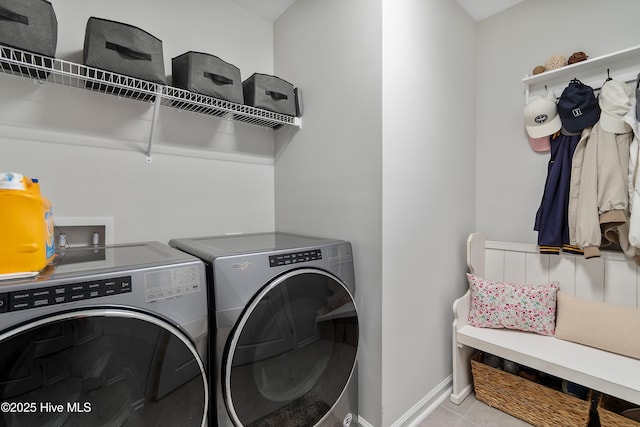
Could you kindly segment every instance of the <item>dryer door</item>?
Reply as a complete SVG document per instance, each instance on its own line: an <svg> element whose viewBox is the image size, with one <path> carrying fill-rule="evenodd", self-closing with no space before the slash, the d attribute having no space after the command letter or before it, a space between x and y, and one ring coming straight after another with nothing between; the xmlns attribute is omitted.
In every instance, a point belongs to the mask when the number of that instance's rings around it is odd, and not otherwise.
<svg viewBox="0 0 640 427"><path fill-rule="evenodd" d="M18 427L49 426L142 426L168 425L198 427L205 425L208 402L208 392L204 367L195 347L182 332L165 321L154 316L131 310L105 308L101 309L81 309L37 319L0 333L0 426Z"/></svg>
<svg viewBox="0 0 640 427"><path fill-rule="evenodd" d="M282 425L313 426L323 418L340 398L354 370L358 343L358 321L354 299L345 284L332 274L316 269L292 270L272 281L256 296L245 310L228 340L223 369L225 403L234 423L239 426L264 425Z"/></svg>

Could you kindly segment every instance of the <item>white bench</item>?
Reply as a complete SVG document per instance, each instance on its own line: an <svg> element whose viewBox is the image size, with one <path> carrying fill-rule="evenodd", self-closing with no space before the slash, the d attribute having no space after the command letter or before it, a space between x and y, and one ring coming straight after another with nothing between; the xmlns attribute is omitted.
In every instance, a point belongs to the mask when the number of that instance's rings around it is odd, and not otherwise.
<svg viewBox="0 0 640 427"><path fill-rule="evenodd" d="M640 405L640 360L543 335L503 329L476 328L467 324L470 302L469 291L453 303L453 391L449 399L459 405L472 390L472 380L470 358L476 350L481 350L633 403ZM559 281L561 290L577 297L635 307L639 307L640 289L640 273L636 264L630 261L621 253L603 252L602 257L587 260L581 255L562 254L558 255L538 254L537 245L505 243L487 241L482 233L473 233L467 241L467 257L469 270L472 274L489 279L525 284L548 283L555 280Z"/></svg>

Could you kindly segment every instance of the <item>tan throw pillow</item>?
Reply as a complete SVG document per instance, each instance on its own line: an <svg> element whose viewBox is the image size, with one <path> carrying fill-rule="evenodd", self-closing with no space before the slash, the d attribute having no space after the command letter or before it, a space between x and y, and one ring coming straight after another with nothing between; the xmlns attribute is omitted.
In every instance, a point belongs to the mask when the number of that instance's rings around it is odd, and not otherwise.
<svg viewBox="0 0 640 427"><path fill-rule="evenodd" d="M557 311L555 335L557 338L578 343L634 358L640 359L640 310L633 308L581 299L559 291L557 295Z"/></svg>

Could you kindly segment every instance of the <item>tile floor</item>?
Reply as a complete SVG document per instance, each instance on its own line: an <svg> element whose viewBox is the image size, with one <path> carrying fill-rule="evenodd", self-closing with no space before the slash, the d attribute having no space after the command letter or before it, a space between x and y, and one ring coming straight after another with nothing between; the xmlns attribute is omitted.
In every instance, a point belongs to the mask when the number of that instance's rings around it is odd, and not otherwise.
<svg viewBox="0 0 640 427"><path fill-rule="evenodd" d="M456 405L447 399L429 416L416 426L419 427L527 427L531 425L501 411L490 407L484 403L477 400L472 392L460 405Z"/></svg>

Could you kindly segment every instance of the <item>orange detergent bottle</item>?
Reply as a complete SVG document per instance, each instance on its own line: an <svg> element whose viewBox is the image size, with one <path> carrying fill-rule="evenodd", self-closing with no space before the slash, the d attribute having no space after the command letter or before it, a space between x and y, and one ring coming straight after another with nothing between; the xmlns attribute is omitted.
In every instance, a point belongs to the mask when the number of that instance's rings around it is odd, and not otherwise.
<svg viewBox="0 0 640 427"><path fill-rule="evenodd" d="M17 173L8 172L0 174L0 274L35 272L42 270L53 258L55 254L54 237L54 227L51 203L41 195L38 181Z"/></svg>

